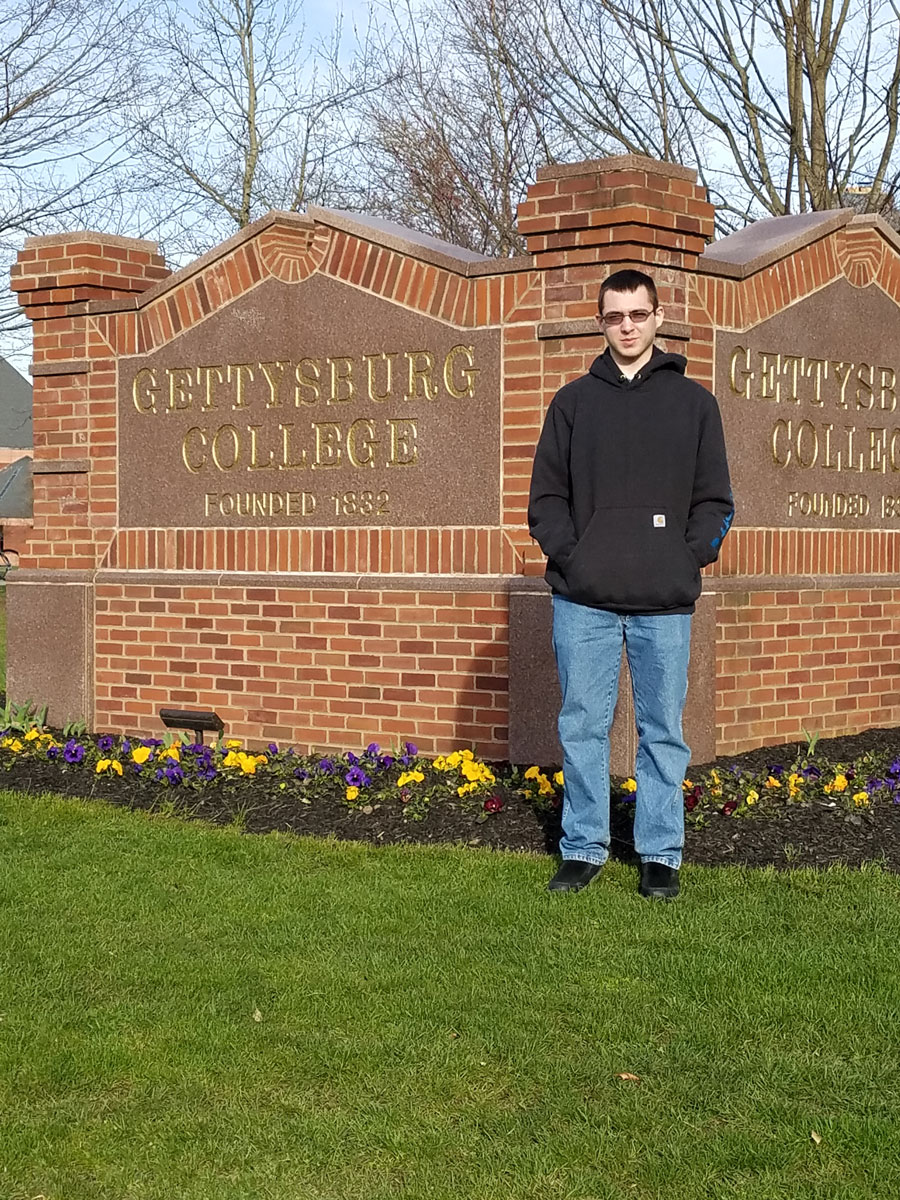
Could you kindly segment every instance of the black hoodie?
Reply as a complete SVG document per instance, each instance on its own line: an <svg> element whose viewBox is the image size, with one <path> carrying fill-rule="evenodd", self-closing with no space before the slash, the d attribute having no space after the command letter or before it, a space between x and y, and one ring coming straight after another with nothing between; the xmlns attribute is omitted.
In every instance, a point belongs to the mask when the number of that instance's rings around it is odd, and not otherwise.
<svg viewBox="0 0 900 1200"><path fill-rule="evenodd" d="M590 373L561 388L550 404L535 455L528 514L530 532L548 557L546 579L556 593L583 604L628 614L691 613L701 590L700 568L715 560L734 513L721 419L714 395L684 375L685 357L655 350L650 360L631 380L622 374L608 351L594 361Z"/></svg>

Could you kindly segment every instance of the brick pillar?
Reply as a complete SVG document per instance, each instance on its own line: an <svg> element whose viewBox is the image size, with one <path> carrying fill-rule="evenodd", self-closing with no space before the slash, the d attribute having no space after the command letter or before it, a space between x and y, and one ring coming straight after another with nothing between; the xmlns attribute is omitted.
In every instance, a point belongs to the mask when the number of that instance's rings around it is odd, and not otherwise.
<svg viewBox="0 0 900 1200"><path fill-rule="evenodd" d="M654 277L665 316L659 340L663 347L689 356L689 373L709 386L712 379L712 326L697 319L689 297L698 260L714 231L714 209L692 169L635 155L541 168L518 211L518 225L536 267L543 272L542 318L535 347L520 338L513 348L519 358L528 350L539 365L542 391L533 409L532 438L536 439L547 404L556 388L586 371L605 345L595 323L599 285L606 276L627 266L642 269ZM558 702L550 685L536 698L530 679L552 677L550 596L527 581L510 601L510 754L523 761L528 747L550 760L558 757L554 732ZM714 674L715 596L703 596L694 625L690 702L684 718L695 762L715 756L715 697L711 682ZM629 774L633 767L636 739L627 670L622 671L612 750L614 770ZM543 572L543 557L536 548L523 551L524 573ZM531 445L522 447L523 457L530 457Z"/></svg>
<svg viewBox="0 0 900 1200"><path fill-rule="evenodd" d="M116 527L116 355L91 314L122 311L120 319L134 322L137 297L170 273L154 242L89 233L29 237L11 272L11 285L33 327L34 518L32 531L22 547L20 566L8 586L8 693L14 699L50 703L50 719L59 725L72 718L93 722L93 578Z"/></svg>
<svg viewBox="0 0 900 1200"><path fill-rule="evenodd" d="M551 272L551 280L560 269L565 270L567 282L574 282L577 267L603 267L602 275L626 266L642 267L655 276L660 295L670 320L683 323L687 318L685 275L696 270L700 254L714 235L714 210L693 169L636 155L621 156L542 168L518 210L518 226L537 265Z"/></svg>

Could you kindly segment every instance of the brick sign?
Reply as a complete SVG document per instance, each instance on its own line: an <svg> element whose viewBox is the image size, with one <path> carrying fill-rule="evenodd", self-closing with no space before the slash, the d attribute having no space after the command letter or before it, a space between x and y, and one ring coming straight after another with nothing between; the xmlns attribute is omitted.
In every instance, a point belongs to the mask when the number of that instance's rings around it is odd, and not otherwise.
<svg viewBox="0 0 900 1200"><path fill-rule="evenodd" d="M122 522L125 526L472 525L497 523L499 515L499 353L496 333L454 328L320 276L295 286L271 280L153 355L121 361L119 401L121 440L119 482Z"/></svg>
<svg viewBox="0 0 900 1200"><path fill-rule="evenodd" d="M725 423L742 526L900 528L900 314L895 304L875 288L858 290L842 279L744 334L718 333L716 349L716 388Z"/></svg>

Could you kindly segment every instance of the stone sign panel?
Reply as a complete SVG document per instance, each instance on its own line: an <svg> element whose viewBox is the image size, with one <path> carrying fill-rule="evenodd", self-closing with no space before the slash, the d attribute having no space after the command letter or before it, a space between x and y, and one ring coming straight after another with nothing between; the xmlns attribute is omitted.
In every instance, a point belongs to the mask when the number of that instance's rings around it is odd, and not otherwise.
<svg viewBox="0 0 900 1200"><path fill-rule="evenodd" d="M875 286L860 290L841 279L743 334L718 332L716 342L716 390L725 423L734 491L739 498L738 520L741 525L804 528L900 528L900 309Z"/></svg>
<svg viewBox="0 0 900 1200"><path fill-rule="evenodd" d="M119 483L122 527L493 525L500 513L500 359L498 331L457 329L318 274L298 286L271 280L153 354L120 361L119 398L120 440Z"/></svg>

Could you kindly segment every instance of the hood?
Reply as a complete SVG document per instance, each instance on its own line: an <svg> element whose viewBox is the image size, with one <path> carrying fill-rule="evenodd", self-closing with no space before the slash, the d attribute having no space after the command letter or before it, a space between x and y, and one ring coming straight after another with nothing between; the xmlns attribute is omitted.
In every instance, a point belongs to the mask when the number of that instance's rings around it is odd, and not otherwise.
<svg viewBox="0 0 900 1200"><path fill-rule="evenodd" d="M608 349L591 364L590 374L615 387L623 387L662 371L673 371L681 375L685 374L687 360L683 355L664 352L655 347L651 358L631 380L624 376L612 357Z"/></svg>

